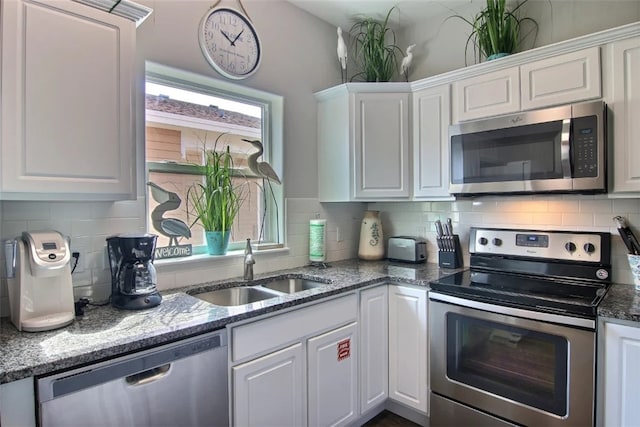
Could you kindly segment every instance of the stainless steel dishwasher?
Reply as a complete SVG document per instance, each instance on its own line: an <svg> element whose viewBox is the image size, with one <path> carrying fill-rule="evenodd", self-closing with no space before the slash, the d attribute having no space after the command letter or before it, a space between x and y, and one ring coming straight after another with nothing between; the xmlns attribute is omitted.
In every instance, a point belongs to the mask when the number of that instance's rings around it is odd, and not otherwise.
<svg viewBox="0 0 640 427"><path fill-rule="evenodd" d="M227 330L221 330L93 365L37 379L40 426L229 426Z"/></svg>

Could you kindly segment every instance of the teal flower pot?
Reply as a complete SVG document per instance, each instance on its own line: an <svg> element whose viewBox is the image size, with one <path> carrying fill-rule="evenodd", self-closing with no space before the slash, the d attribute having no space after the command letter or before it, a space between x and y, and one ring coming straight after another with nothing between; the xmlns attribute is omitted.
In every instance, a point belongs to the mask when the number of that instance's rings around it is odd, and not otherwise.
<svg viewBox="0 0 640 427"><path fill-rule="evenodd" d="M205 234L207 245L209 255L226 255L229 244L230 235L230 231L206 231Z"/></svg>
<svg viewBox="0 0 640 427"><path fill-rule="evenodd" d="M510 53L497 53L490 55L487 57L487 61L488 61L504 57L510 55Z"/></svg>

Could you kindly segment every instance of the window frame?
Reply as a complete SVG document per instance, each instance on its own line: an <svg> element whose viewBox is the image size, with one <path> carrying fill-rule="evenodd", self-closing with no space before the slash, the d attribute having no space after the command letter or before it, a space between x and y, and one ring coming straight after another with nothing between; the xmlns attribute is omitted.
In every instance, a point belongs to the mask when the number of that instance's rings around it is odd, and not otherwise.
<svg viewBox="0 0 640 427"><path fill-rule="evenodd" d="M248 103L261 107L263 113L261 139L267 148L263 154L262 159L270 164L284 183L283 170L283 97L237 84L152 62L145 61L145 80L160 84ZM285 247L284 212L284 196L283 185L273 184L265 184L270 194L273 190L273 197L266 196L267 212L267 219L265 223L265 235L273 236L273 241L253 242L255 249L269 249ZM150 171L191 174L201 168L194 165L170 164L158 162L146 162L146 150L143 149L145 177L146 183ZM148 200L149 195L148 190L145 194L145 222L148 230L149 206ZM229 246L229 253L244 248L244 243L236 242ZM194 246L193 255L205 254L207 249L203 246ZM145 129L147 120L145 112Z"/></svg>

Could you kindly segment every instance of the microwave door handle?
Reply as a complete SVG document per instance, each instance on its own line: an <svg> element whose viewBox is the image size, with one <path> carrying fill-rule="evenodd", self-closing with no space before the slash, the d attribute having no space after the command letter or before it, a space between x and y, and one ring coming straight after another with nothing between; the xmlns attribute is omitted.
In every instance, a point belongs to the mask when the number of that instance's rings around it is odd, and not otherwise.
<svg viewBox="0 0 640 427"><path fill-rule="evenodd" d="M570 144L570 139L571 119L564 119L562 123L561 138L561 163L563 175L563 179L571 179L572 177L571 167Z"/></svg>

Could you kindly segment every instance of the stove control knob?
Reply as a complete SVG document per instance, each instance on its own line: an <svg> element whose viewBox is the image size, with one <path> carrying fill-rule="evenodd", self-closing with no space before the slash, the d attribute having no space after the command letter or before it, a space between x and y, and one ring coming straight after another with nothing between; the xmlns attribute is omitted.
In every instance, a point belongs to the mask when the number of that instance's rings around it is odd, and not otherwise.
<svg viewBox="0 0 640 427"><path fill-rule="evenodd" d="M501 246L502 244L502 240L498 238L496 238L492 239L492 241L493 245L497 246Z"/></svg>
<svg viewBox="0 0 640 427"><path fill-rule="evenodd" d="M566 251L567 251L570 253L572 253L576 251L576 247L575 243L571 242L567 242L564 247L565 247Z"/></svg>
<svg viewBox="0 0 640 427"><path fill-rule="evenodd" d="M488 242L487 238L483 237L480 237L478 241L480 245L484 246L488 244Z"/></svg>
<svg viewBox="0 0 640 427"><path fill-rule="evenodd" d="M596 249L594 245L591 243L585 243L583 247L585 252L586 252L589 254L590 254L594 253Z"/></svg>

